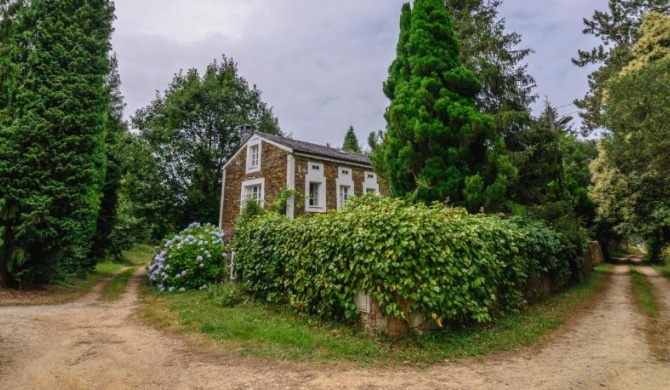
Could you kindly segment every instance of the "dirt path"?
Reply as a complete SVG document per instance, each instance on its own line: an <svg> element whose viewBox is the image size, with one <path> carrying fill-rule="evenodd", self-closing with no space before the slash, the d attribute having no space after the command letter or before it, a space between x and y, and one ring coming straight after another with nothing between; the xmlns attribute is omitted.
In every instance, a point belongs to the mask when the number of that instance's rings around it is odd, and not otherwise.
<svg viewBox="0 0 670 390"><path fill-rule="evenodd" d="M130 316L137 302L136 295L141 276L134 278L127 293L118 302L106 303L97 300L97 290L75 303L57 306L15 307L0 308L0 389L303 389L595 389L670 389L670 365L657 360L649 349L643 330L645 322L630 299L630 279L626 265L615 266L602 299L566 330L545 345L485 360L448 363L425 369L406 368L394 369L349 369L301 364L272 363L230 355L215 355L198 352L187 341L140 324ZM662 294L670 293L667 287Z"/></svg>

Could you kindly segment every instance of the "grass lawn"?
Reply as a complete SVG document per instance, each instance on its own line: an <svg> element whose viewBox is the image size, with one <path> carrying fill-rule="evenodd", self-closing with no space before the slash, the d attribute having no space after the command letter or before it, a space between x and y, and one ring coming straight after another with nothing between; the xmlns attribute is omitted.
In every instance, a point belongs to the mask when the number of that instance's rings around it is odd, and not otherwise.
<svg viewBox="0 0 670 390"><path fill-rule="evenodd" d="M312 318L298 316L284 308L249 302L225 309L207 297L207 292L194 291L178 294L158 294L147 286L143 295L142 316L149 322L174 332L199 335L215 342L223 349L237 351L243 355L279 360L338 363L352 363L375 366L402 363L417 365L425 365L452 359L487 355L516 349L536 343L558 328L582 308L599 289L609 266L604 264L591 274L587 282L575 286L543 302L526 308L521 313L509 315L492 324L470 328L452 329L426 335L395 338L372 336L342 325L330 323L322 323Z"/></svg>

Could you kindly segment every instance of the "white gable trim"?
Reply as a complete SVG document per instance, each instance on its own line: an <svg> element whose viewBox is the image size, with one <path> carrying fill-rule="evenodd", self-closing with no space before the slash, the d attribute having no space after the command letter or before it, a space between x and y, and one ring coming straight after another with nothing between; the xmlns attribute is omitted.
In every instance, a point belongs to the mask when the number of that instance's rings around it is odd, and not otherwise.
<svg viewBox="0 0 670 390"><path fill-rule="evenodd" d="M294 151L290 148L267 139L258 134L254 134L253 136L248 139L245 143L241 145L235 154L226 162L222 168L224 170L237 158L242 151L246 149L249 143L254 143L260 141L265 142L288 152L291 153ZM262 143L261 146L262 149ZM246 160L245 163L246 166Z"/></svg>

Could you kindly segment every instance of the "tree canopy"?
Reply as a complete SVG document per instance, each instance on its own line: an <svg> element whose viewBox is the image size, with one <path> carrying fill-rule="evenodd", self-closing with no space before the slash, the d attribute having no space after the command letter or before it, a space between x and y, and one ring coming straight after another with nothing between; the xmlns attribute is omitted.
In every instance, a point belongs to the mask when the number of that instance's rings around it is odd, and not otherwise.
<svg viewBox="0 0 670 390"><path fill-rule="evenodd" d="M221 191L221 168L240 146L240 136L236 128L243 124L251 124L258 130L274 134L280 134L278 122L271 110L261 99L261 91L238 75L237 66L233 59L223 56L221 60L210 63L202 75L194 68L177 73L163 94L158 94L153 102L135 113L131 123L140 131L141 143L153 159L149 169L157 170L153 174L141 173L137 175L159 180L151 183L151 187L161 193L160 199L153 203L155 194L144 193L145 199L136 200L141 204L152 204L153 211L149 217L158 230L154 232L159 237L195 221L215 223L218 219Z"/></svg>
<svg viewBox="0 0 670 390"><path fill-rule="evenodd" d="M601 41L597 46L589 50L578 50L577 57L572 60L575 65L582 67L598 65L599 67L588 76L589 91L583 98L575 101L576 106L583 110L580 114L583 124L583 132L588 133L603 126L601 119L604 87L611 78L617 76L630 61L632 56L631 51L633 45L638 39L640 26L644 15L654 11L664 14L670 13L670 0L608 0L607 11L596 10L591 19L584 19L584 26L583 33L593 35Z"/></svg>

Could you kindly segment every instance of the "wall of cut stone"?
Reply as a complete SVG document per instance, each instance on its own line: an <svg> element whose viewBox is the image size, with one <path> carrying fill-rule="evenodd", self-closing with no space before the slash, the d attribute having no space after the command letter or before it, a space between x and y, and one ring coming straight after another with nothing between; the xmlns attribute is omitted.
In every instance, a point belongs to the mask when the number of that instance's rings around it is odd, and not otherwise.
<svg viewBox="0 0 670 390"><path fill-rule="evenodd" d="M267 205L272 203L279 192L286 187L286 179L287 157L290 153L267 142L262 142L261 150L261 170L258 172L246 174L246 157L247 151L244 147L230 164L226 167L226 171L224 195L224 206L221 218L220 225L229 238L230 237L236 221L240 214L240 210L242 187L242 182L260 178L265 178L264 189L264 203Z"/></svg>

